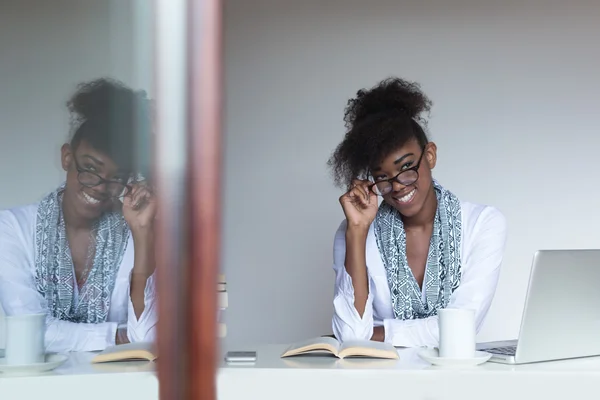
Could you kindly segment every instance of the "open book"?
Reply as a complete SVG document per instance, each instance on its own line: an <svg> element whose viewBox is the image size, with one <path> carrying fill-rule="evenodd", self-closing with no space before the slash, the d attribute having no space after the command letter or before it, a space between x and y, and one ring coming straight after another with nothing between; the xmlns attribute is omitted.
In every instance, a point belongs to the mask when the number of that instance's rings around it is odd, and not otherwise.
<svg viewBox="0 0 600 400"><path fill-rule="evenodd" d="M99 363L121 361L125 361L142 360L153 361L157 359L157 356L154 343L148 342L136 342L134 343L129 343L110 347L99 353L90 361L93 363Z"/></svg>
<svg viewBox="0 0 600 400"><path fill-rule="evenodd" d="M341 343L334 338L328 337L320 337L291 345L281 356L282 358L300 355L317 353L330 354L341 359L349 357L358 357L388 359L398 359L399 357L396 348L390 344L373 341L349 341Z"/></svg>

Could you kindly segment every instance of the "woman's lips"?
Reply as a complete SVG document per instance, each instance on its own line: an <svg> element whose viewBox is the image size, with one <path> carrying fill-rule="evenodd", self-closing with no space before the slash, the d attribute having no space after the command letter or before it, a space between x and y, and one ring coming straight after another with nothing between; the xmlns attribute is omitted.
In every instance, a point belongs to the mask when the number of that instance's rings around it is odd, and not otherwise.
<svg viewBox="0 0 600 400"><path fill-rule="evenodd" d="M397 204L402 205L406 205L410 203L413 200L416 193L416 189L412 189L411 191L404 195L400 196L392 196L393 199Z"/></svg>
<svg viewBox="0 0 600 400"><path fill-rule="evenodd" d="M81 195L81 196L84 202L88 205L92 207L97 207L101 205L105 202L106 198L99 198L95 196L93 196L83 191L82 190Z"/></svg>

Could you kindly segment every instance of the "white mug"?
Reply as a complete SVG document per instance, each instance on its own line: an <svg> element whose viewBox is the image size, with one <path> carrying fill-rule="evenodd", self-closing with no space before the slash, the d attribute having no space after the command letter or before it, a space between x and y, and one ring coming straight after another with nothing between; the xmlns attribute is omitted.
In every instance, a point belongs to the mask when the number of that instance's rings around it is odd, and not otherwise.
<svg viewBox="0 0 600 400"><path fill-rule="evenodd" d="M470 309L447 308L438 310L439 340L439 357L459 359L462 358L471 358L475 356L476 342L475 311Z"/></svg>
<svg viewBox="0 0 600 400"><path fill-rule="evenodd" d="M46 314L23 314L25 315L5 316L6 334L5 364L10 365L25 365L37 363L43 363L45 360L45 346L44 342L46 327Z"/></svg>

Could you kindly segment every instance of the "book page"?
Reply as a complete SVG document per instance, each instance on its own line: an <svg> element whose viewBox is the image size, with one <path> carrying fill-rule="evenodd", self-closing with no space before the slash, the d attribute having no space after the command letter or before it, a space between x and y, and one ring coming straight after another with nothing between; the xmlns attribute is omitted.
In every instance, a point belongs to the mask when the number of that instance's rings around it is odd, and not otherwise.
<svg viewBox="0 0 600 400"><path fill-rule="evenodd" d="M144 359L152 361L157 358L155 351L155 344L151 342L134 342L110 347L99 353L92 359L92 363L101 362L118 361L123 360Z"/></svg>
<svg viewBox="0 0 600 400"><path fill-rule="evenodd" d="M397 350L394 346L388 343L373 341L346 341L340 347L339 354L340 358L349 357L369 357L374 358L395 359L399 358Z"/></svg>
<svg viewBox="0 0 600 400"><path fill-rule="evenodd" d="M281 357L286 357L295 355L321 352L335 355L337 356L339 348L339 342L335 338L327 337L318 337L320 338L315 338L293 344L283 353Z"/></svg>

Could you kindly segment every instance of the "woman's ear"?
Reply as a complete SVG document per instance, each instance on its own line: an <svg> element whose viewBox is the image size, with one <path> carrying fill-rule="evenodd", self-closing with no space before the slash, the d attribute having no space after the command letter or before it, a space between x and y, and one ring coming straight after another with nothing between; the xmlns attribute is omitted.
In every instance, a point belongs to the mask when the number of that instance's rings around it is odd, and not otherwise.
<svg viewBox="0 0 600 400"><path fill-rule="evenodd" d="M73 162L73 157L74 157L71 146L68 144L64 144L61 148L61 161L62 167L64 171L68 171L70 168Z"/></svg>
<svg viewBox="0 0 600 400"><path fill-rule="evenodd" d="M425 155L425 156L430 169L434 169L437 161L437 147L435 143L430 141L425 149L426 154Z"/></svg>

